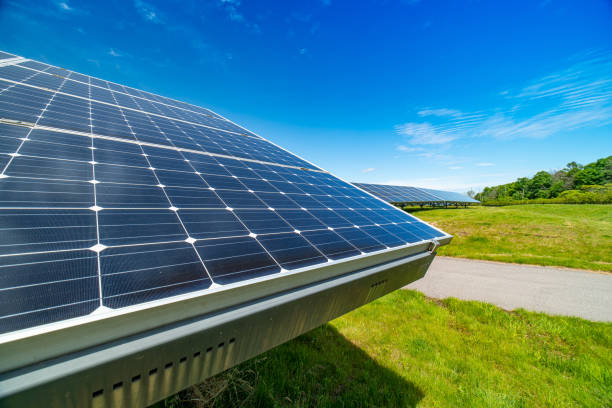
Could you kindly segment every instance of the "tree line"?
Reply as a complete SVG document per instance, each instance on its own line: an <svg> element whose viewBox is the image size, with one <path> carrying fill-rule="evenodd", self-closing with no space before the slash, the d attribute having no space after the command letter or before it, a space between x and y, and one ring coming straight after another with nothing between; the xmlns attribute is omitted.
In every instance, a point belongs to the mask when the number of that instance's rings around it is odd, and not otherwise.
<svg viewBox="0 0 612 408"><path fill-rule="evenodd" d="M491 187L485 187L483 191L473 196L484 204L496 204L528 202L574 203L612 203L612 155L583 166L575 162L568 163L565 168L555 171L539 171L532 178L524 177L518 179L514 182Z"/></svg>

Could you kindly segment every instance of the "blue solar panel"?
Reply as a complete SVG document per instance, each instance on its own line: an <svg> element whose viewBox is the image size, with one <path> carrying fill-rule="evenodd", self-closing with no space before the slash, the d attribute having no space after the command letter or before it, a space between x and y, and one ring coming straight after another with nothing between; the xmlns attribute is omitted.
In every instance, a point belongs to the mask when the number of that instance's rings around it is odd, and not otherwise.
<svg viewBox="0 0 612 408"><path fill-rule="evenodd" d="M102 307L114 309L197 291L263 276L276 276L286 270L308 270L340 260L447 236L435 229L208 110L30 60L0 67L0 282L0 334L88 314Z"/></svg>
<svg viewBox="0 0 612 408"><path fill-rule="evenodd" d="M4 59L15 58L16 56L12 54L5 52L0 51L0 60Z"/></svg>
<svg viewBox="0 0 612 408"><path fill-rule="evenodd" d="M425 192L440 198L444 201L451 202L474 203L478 203L479 201L472 198L466 195L459 193L447 191L438 190L422 188L420 189Z"/></svg>
<svg viewBox="0 0 612 408"><path fill-rule="evenodd" d="M416 187L374 184L358 183L352 183L356 186L390 203L415 203L419 204L426 203L478 203L479 201L460 193Z"/></svg>

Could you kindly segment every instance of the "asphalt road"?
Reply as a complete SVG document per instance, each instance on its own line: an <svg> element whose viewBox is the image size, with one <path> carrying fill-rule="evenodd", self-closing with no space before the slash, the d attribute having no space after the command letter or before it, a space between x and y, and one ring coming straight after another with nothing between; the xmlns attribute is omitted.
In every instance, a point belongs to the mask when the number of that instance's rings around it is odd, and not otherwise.
<svg viewBox="0 0 612 408"><path fill-rule="evenodd" d="M437 256L424 278L409 285L405 288L419 290L429 297L438 298L454 297L466 300L477 300L495 304L506 310L519 308L559 315L576 316L595 321L612 321L612 274L592 272L582 270L481 261Z"/></svg>

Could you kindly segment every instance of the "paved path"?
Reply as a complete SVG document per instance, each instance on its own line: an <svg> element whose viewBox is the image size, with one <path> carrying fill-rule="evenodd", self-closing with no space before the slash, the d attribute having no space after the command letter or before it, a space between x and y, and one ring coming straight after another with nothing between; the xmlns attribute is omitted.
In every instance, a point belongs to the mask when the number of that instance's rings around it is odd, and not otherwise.
<svg viewBox="0 0 612 408"><path fill-rule="evenodd" d="M599 273L580 270L482 261L437 256L424 278L409 285L405 288L419 290L427 296L437 298L455 297L460 299L485 301L509 310L520 308L552 314L576 316L591 320L602 321L612 321L612 274Z"/></svg>

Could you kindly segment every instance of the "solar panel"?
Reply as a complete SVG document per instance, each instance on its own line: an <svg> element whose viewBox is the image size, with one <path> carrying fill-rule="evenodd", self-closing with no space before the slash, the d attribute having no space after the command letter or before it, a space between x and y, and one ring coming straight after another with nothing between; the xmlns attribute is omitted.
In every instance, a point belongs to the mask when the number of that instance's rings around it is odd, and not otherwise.
<svg viewBox="0 0 612 408"><path fill-rule="evenodd" d="M16 56L12 54L5 52L0 51L0 60L4 59L15 58Z"/></svg>
<svg viewBox="0 0 612 408"><path fill-rule="evenodd" d="M306 274L324 267L449 236L340 179L209 110L67 70L9 55L13 62L0 67L0 292L0 333L53 329L52 323L77 317L110 314L135 305L146 305L158 300L172 301L185 294L201 295L280 276L290 271Z"/></svg>
<svg viewBox="0 0 612 408"><path fill-rule="evenodd" d="M431 189L423 188L419 188L423 191L430 194L440 198L444 201L450 202L469 203L479 203L479 201L468 196L467 195L455 192L446 191Z"/></svg>
<svg viewBox="0 0 612 408"><path fill-rule="evenodd" d="M428 203L459 203L463 204L478 203L479 201L460 193L438 190L416 187L358 183L352 184L390 203L415 203L419 204Z"/></svg>

